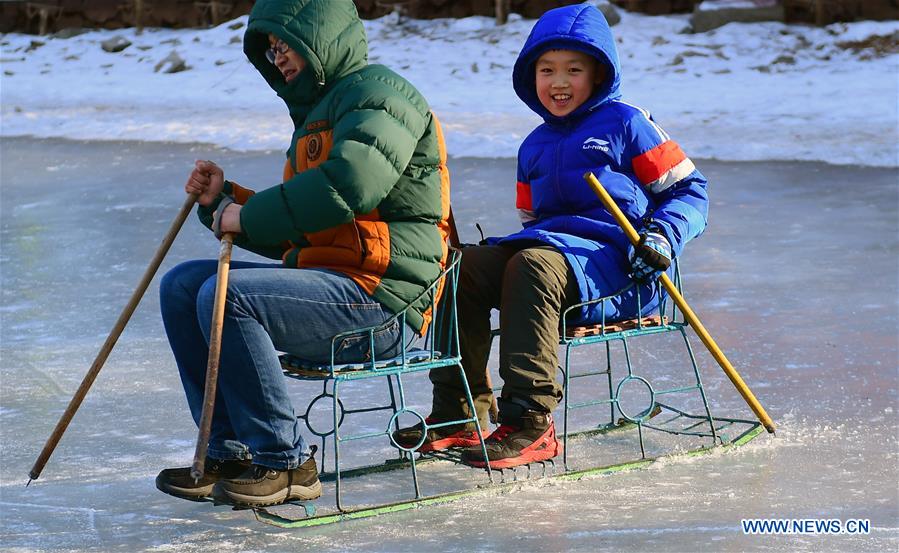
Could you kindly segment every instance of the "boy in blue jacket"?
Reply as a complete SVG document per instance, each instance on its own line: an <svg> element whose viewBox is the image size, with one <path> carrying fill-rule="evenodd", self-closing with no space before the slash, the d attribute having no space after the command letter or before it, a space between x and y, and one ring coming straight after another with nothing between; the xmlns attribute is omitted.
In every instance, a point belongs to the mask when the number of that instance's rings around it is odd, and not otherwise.
<svg viewBox="0 0 899 553"><path fill-rule="evenodd" d="M524 229L507 237L488 239L487 244L463 250L458 299L462 361L483 429L491 392L486 384L486 366L490 345L490 309L500 309L500 375L504 382L499 404L499 426L486 440L490 468L503 468L549 459L561 453L551 413L561 400L562 390L556 376L561 311L572 305L612 294L635 280L639 281L643 316L658 307L659 297L652 283L689 241L705 230L708 204L705 179L673 139L654 122L647 111L620 100L620 66L613 36L602 12L590 5L580 4L549 10L537 21L514 66L513 83L517 95L545 121L527 137L519 149L516 201ZM430 423L462 418L468 414L461 383L448 370L431 374L434 390ZM642 236L635 249L581 176L592 170ZM420 452L479 444L472 427L430 428ZM605 305L605 321L615 321L639 316L634 288ZM598 304L580 308L572 324L596 323L603 318ZM414 447L421 436L421 425L396 432L397 442ZM462 461L481 468L486 464L479 446L463 451Z"/></svg>

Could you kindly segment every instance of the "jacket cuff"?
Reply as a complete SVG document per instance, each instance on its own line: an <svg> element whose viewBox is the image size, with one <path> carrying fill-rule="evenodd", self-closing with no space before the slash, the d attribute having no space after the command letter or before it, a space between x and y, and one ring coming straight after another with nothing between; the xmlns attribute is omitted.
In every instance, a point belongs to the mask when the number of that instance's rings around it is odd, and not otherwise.
<svg viewBox="0 0 899 553"><path fill-rule="evenodd" d="M211 229L213 219L213 215L220 204L228 195L223 191L207 206L199 205L197 211L198 216L202 224Z"/></svg>
<svg viewBox="0 0 899 553"><path fill-rule="evenodd" d="M682 245L675 240L673 230L670 224L664 221L657 219L653 219L646 225L645 230L651 230L657 232L665 237L671 248L673 257L679 255L682 249Z"/></svg>

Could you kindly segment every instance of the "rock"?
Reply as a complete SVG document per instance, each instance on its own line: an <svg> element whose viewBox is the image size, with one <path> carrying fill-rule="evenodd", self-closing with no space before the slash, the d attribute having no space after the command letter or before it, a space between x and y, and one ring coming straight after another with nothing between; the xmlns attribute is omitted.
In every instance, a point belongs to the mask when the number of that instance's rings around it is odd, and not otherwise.
<svg viewBox="0 0 899 553"><path fill-rule="evenodd" d="M782 54L772 61L772 65L777 64L796 65L796 61L795 57L786 54Z"/></svg>
<svg viewBox="0 0 899 553"><path fill-rule="evenodd" d="M240 21L238 21L228 26L228 29L232 30L236 30L240 29L244 26L244 22Z"/></svg>
<svg viewBox="0 0 899 553"><path fill-rule="evenodd" d="M120 35L117 35L100 43L104 51L112 53L121 52L131 45L132 43Z"/></svg>
<svg viewBox="0 0 899 553"><path fill-rule="evenodd" d="M45 43L41 41L33 40L32 40L29 45L25 50L25 52L30 52L35 50L43 46Z"/></svg>
<svg viewBox="0 0 899 553"><path fill-rule="evenodd" d="M864 52L875 57L883 57L899 53L899 31L895 31L890 35L872 35L862 40L852 41L841 41L836 43L836 46L843 49L850 50L855 54Z"/></svg>
<svg viewBox="0 0 899 553"><path fill-rule="evenodd" d="M64 39L68 39L89 32L89 29L83 28L79 28L75 27L73 28L68 28L62 29L50 36L54 38Z"/></svg>
<svg viewBox="0 0 899 553"><path fill-rule="evenodd" d="M685 58L692 57L709 57L709 54L693 50L686 50L676 55L670 64L671 65L680 65L684 63Z"/></svg>
<svg viewBox="0 0 899 553"><path fill-rule="evenodd" d="M610 26L613 26L620 22L621 18L619 13L617 9L612 5L608 3L604 3L597 6L603 14L607 21Z"/></svg>
<svg viewBox="0 0 899 553"><path fill-rule="evenodd" d="M154 72L158 72L162 69L164 73L175 73L191 69L182 58L174 51L173 51L154 66Z"/></svg>
<svg viewBox="0 0 899 553"><path fill-rule="evenodd" d="M784 9L782 5L752 8L726 8L710 10L703 10L695 9L690 18L691 32L696 33L705 32L722 26L732 22L744 22L742 23L769 21L784 21Z"/></svg>
<svg viewBox="0 0 899 553"><path fill-rule="evenodd" d="M237 44L242 43L242 38L239 36L235 35L230 39L229 44Z"/></svg>

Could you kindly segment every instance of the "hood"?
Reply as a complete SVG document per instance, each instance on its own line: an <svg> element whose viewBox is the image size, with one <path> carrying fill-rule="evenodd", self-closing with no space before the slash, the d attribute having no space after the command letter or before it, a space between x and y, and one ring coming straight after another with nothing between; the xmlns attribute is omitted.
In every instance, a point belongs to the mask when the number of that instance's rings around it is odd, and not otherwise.
<svg viewBox="0 0 899 553"><path fill-rule="evenodd" d="M535 112L549 123L556 123L578 117L604 103L620 97L620 67L617 51L610 27L600 10L589 4L578 4L549 10L538 20L527 39L513 69L513 86L518 96ZM593 95L573 112L561 118L553 115L541 104L536 94L534 64L541 54L552 49L565 49L583 52L594 57L607 68L606 80L595 90Z"/></svg>
<svg viewBox="0 0 899 553"><path fill-rule="evenodd" d="M257 0L251 11L244 39L244 53L277 94L285 101L294 120L301 121L309 110L336 80L367 65L367 43L364 28L352 0ZM286 83L277 68L266 59L265 53L269 46L268 34L277 36L306 60L306 67L291 83Z"/></svg>

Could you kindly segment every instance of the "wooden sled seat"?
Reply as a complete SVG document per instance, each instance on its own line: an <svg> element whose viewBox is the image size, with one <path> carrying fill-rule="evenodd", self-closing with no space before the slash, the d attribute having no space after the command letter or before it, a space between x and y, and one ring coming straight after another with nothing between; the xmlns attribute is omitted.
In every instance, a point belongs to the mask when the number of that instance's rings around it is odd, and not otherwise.
<svg viewBox="0 0 899 553"><path fill-rule="evenodd" d="M652 315L638 319L633 319L611 323L572 327L567 329L566 336L570 338L576 338L588 336L595 336L621 332L629 330L664 326L669 321L667 316Z"/></svg>

